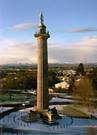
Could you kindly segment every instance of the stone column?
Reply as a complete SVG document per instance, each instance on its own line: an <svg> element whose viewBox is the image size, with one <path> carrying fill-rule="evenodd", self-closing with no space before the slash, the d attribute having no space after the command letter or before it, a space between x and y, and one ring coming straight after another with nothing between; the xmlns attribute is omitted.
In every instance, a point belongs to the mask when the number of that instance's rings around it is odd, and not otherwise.
<svg viewBox="0 0 97 135"><path fill-rule="evenodd" d="M37 78L38 83L37 81L38 88L37 95L37 109L41 110L42 109L47 109L48 107L48 61L47 46L47 41L46 37L38 37L37 42L38 40L38 71L37 75L38 79Z"/></svg>
<svg viewBox="0 0 97 135"><path fill-rule="evenodd" d="M46 27L43 23L43 15L41 14L40 18L40 22L38 27L38 31L35 35L36 39L37 37L38 51L38 63L37 78L37 110L41 111L45 109L48 109L48 59L47 44L47 39L49 38L49 34L50 33L46 32Z"/></svg>

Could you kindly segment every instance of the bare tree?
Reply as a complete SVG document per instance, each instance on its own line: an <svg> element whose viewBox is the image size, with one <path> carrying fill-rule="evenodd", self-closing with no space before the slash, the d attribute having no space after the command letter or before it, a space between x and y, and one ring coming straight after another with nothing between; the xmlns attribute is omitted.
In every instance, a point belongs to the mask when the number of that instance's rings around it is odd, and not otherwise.
<svg viewBox="0 0 97 135"><path fill-rule="evenodd" d="M78 86L77 84L74 91L74 95L79 97L80 98L82 103L86 106L87 106L89 110L92 103L93 105L93 98L94 98L96 93L92 85L92 81L87 77L84 77L79 81Z"/></svg>

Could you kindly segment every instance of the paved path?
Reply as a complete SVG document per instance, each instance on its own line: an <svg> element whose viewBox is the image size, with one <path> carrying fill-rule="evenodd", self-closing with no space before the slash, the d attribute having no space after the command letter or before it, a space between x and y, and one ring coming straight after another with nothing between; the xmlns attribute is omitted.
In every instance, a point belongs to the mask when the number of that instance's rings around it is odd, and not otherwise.
<svg viewBox="0 0 97 135"><path fill-rule="evenodd" d="M95 132L95 129L91 127L89 128L88 129L88 135L97 135Z"/></svg>

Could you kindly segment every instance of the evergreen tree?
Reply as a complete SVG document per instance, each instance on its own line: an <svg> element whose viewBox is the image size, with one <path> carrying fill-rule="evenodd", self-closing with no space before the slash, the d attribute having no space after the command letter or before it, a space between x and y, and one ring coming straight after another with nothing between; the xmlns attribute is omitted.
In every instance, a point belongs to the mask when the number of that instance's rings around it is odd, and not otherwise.
<svg viewBox="0 0 97 135"><path fill-rule="evenodd" d="M77 70L76 71L77 75L78 74L84 75L85 74L84 67L83 63L80 63L78 66Z"/></svg>

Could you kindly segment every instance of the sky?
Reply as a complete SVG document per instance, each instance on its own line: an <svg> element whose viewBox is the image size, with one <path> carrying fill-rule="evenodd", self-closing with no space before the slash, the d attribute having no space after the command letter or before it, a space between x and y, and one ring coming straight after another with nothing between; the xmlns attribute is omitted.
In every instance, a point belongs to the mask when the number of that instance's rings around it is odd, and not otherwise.
<svg viewBox="0 0 97 135"><path fill-rule="evenodd" d="M40 11L42 11L44 16L44 22L47 27L47 32L48 30L50 34L50 38L48 40L48 59L49 63L81 63L79 62L86 63L92 63L97 62L97 0L0 0L0 64L17 64L22 63L20 64L28 63L30 64L37 63L37 44L36 40L34 36L35 32L37 32L37 28L39 21L39 17Z"/></svg>

